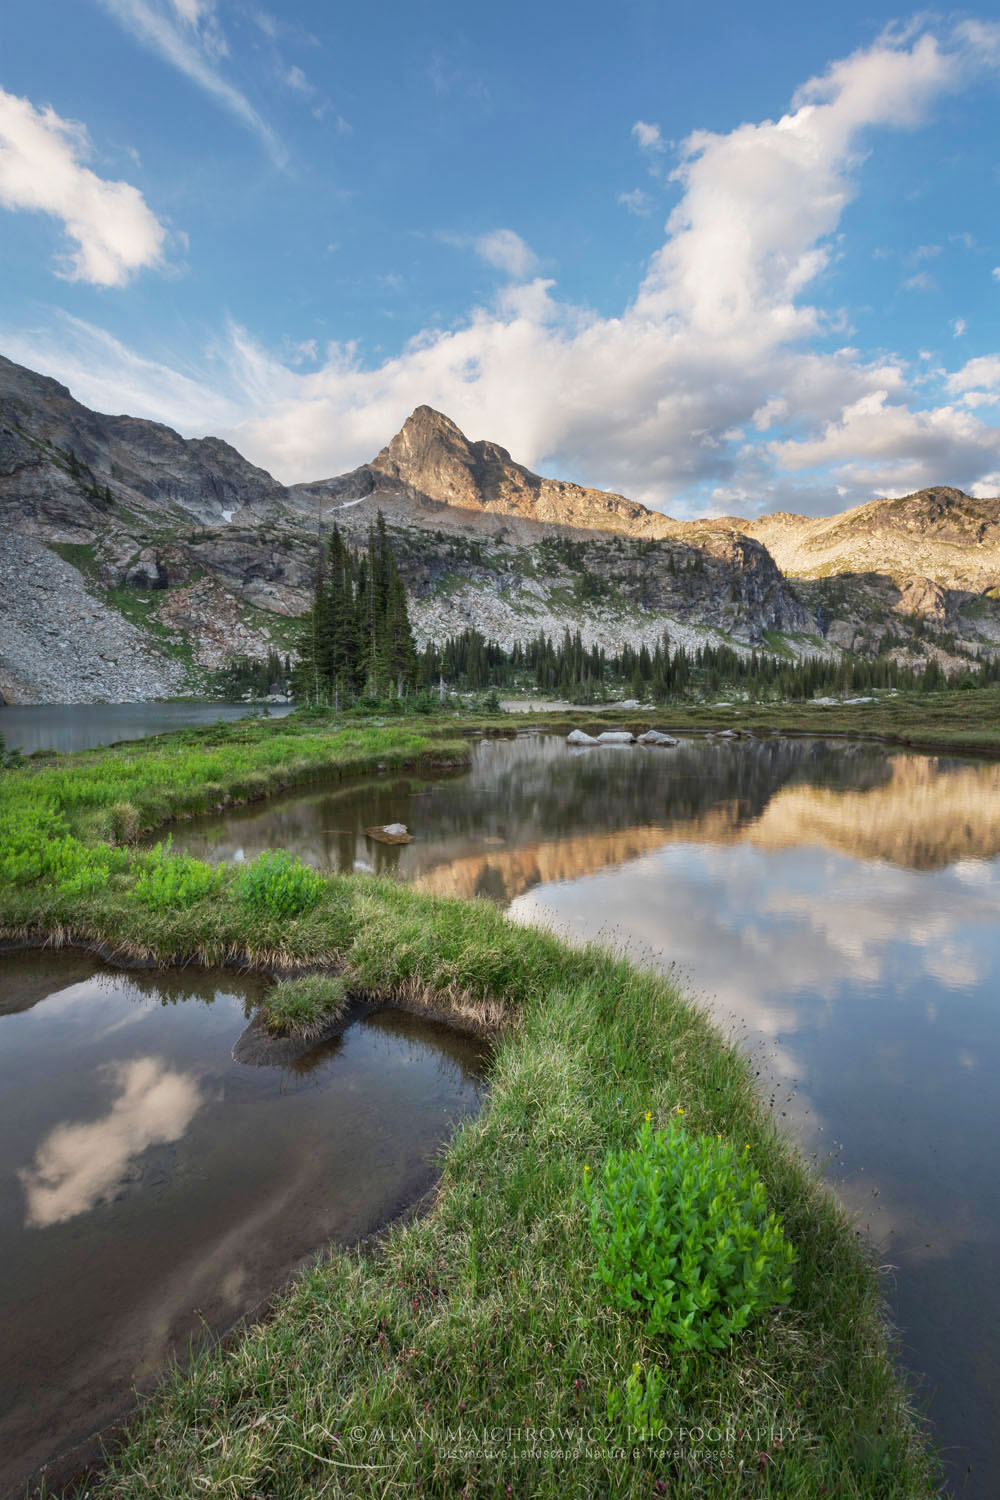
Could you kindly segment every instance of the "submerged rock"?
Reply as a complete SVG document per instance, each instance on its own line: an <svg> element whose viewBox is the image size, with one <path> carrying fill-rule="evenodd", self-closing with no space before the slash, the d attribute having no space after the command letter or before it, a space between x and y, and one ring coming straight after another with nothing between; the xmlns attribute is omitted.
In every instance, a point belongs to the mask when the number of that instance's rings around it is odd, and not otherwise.
<svg viewBox="0 0 1000 1500"><path fill-rule="evenodd" d="M638 743L647 746L653 746L672 747L677 745L678 741L675 737L652 728L638 737Z"/></svg>
<svg viewBox="0 0 1000 1500"><path fill-rule="evenodd" d="M366 827L364 831L367 836L382 843L395 845L407 843L413 840L405 824L399 823L393 823L388 825Z"/></svg>

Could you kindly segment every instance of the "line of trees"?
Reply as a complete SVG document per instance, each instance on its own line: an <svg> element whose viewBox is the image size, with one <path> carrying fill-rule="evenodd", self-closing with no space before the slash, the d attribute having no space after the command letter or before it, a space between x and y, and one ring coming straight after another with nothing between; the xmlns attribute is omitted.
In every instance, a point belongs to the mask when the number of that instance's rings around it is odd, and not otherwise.
<svg viewBox="0 0 1000 1500"><path fill-rule="evenodd" d="M863 696L877 689L924 690L1000 684L1000 657L970 664L965 672L948 679L933 656L919 669L897 663L888 656L792 659L764 651L741 652L726 644L706 644L692 651L672 646L666 631L654 647L625 645L617 654L583 644L581 633L567 629L559 643L542 633L508 650L473 627L416 651L402 582L381 510L362 549L352 550L335 524L325 544L319 546L312 605L303 618L291 684L294 694L310 702L348 703L362 697L383 699L446 686L457 690L526 689L592 703L627 690L636 699L663 701L691 695L712 696L724 691L789 700L826 695Z"/></svg>
<svg viewBox="0 0 1000 1500"><path fill-rule="evenodd" d="M364 696L375 698L404 695L416 687L418 676L417 655L407 608L405 590L388 537L382 511L369 531L367 548L358 554L351 550L335 524L325 546L319 548L312 604L304 617L299 643L299 660L293 675L293 691L308 701L340 704Z"/></svg>
<svg viewBox="0 0 1000 1500"><path fill-rule="evenodd" d="M450 685L472 691L498 688L527 688L587 702L627 689L636 698L663 701L691 694L712 695L725 690L790 700L826 695L861 696L878 689L937 691L949 687L989 686L1000 683L1000 657L969 665L964 673L948 678L934 657L919 669L897 663L886 656L830 659L812 656L794 660L765 652L742 653L725 644L707 644L689 652L682 646L672 648L667 633L653 648L625 646L619 654L609 654L597 647L585 648L580 633L567 630L558 645L543 634L508 651L471 628L439 644L428 643L419 658L420 682L430 685L442 679Z"/></svg>

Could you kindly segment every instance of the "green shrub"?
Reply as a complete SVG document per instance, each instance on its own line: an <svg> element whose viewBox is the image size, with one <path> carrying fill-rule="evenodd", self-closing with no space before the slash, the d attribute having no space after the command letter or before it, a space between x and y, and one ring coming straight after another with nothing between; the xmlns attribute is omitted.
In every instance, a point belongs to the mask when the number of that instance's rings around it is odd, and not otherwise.
<svg viewBox="0 0 1000 1500"><path fill-rule="evenodd" d="M597 1183L585 1168L583 1195L590 1212L590 1231L599 1256L595 1278L604 1284L617 1306L643 1315L648 1335L663 1335L679 1349L716 1349L724 1347L760 1313L789 1300L795 1251L785 1240L781 1221L767 1209L764 1185L749 1159L749 1146L739 1152L721 1139L687 1135L679 1119L672 1120L668 1131L654 1131L648 1113L635 1148L609 1153Z"/></svg>
<svg viewBox="0 0 1000 1500"><path fill-rule="evenodd" d="M225 871L211 867L189 856L171 854L171 841L168 837L166 845L158 844L146 858L134 888L136 897L153 910L163 912L187 908L219 890L225 878Z"/></svg>
<svg viewBox="0 0 1000 1500"><path fill-rule="evenodd" d="M321 876L281 850L267 850L241 869L236 884L237 897L247 910L258 916L293 917L314 906L323 892L325 883Z"/></svg>

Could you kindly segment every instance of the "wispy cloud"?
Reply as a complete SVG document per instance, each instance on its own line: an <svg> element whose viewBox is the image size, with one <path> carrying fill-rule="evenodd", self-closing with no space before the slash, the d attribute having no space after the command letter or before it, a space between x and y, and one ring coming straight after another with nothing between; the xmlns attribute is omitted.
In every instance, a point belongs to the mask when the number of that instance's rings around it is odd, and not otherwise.
<svg viewBox="0 0 1000 1500"><path fill-rule="evenodd" d="M533 273L538 267L538 258L524 240L513 230L500 228L478 237L474 242L475 251L487 264L520 280Z"/></svg>
<svg viewBox="0 0 1000 1500"><path fill-rule="evenodd" d="M616 196L618 204L625 207L629 212L635 215L644 217L649 215L651 211L651 200L648 194L639 188L621 192Z"/></svg>
<svg viewBox="0 0 1000 1500"><path fill-rule="evenodd" d="M162 266L167 230L148 207L140 190L125 182L104 180L82 163L93 149L84 125L61 118L51 107L36 109L30 101L0 90L0 205L9 209L42 212L61 220L72 247L56 272L65 279L105 286L123 286L138 270Z"/></svg>
<svg viewBox="0 0 1000 1500"><path fill-rule="evenodd" d="M642 151L663 154L667 148L666 143L663 139L659 124L649 123L639 120L632 127L632 133Z"/></svg>
<svg viewBox="0 0 1000 1500"><path fill-rule="evenodd" d="M275 132L256 110L243 92L222 75L217 64L229 51L214 11L214 0L98 0L99 4L126 30L145 46L186 76L261 140L275 165L283 167L287 160L287 152Z"/></svg>

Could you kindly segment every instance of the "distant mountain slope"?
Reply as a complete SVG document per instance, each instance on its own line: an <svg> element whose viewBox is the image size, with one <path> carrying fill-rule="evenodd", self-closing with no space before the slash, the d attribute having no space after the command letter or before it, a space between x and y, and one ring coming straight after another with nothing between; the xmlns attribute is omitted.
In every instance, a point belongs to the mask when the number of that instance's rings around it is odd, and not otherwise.
<svg viewBox="0 0 1000 1500"><path fill-rule="evenodd" d="M676 644L721 639L792 652L876 651L887 633L906 646L931 624L949 651L975 651L1000 641L1000 604L990 595L1000 582L1000 501L978 501L944 488L818 520L784 515L680 522L622 496L536 475L490 441L470 441L447 416L421 405L375 459L348 474L286 488L218 438L185 439L161 423L91 412L57 382L0 357L0 531L34 538L62 557L51 578L73 581L73 619L100 619L105 645L86 654L56 607L42 626L32 580L10 560L0 621L0 692L21 700L59 697L52 661L87 663L65 679L95 698L141 696L156 682L193 688L230 656L294 648L294 618L309 604L318 536L336 522L358 546L379 509L385 515L407 589L418 639L438 639L472 625L503 643L579 629L587 645L655 644L666 628ZM149 670L138 669L145 641Z"/></svg>
<svg viewBox="0 0 1000 1500"><path fill-rule="evenodd" d="M1000 586L1000 497L979 500L950 487L938 486L896 499L878 499L834 516L814 518L779 513L737 523L740 529L765 544L784 574L804 577L849 572L875 572L899 578L920 575L939 585L976 591Z"/></svg>

